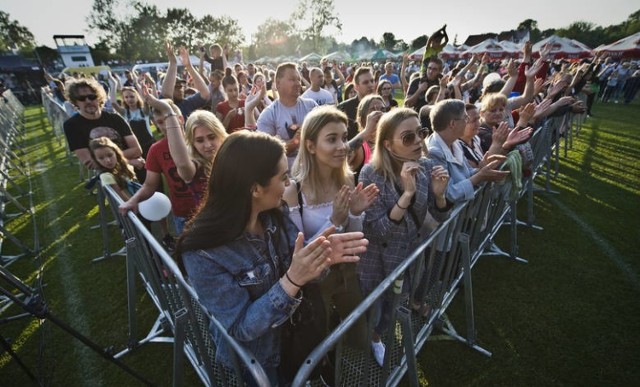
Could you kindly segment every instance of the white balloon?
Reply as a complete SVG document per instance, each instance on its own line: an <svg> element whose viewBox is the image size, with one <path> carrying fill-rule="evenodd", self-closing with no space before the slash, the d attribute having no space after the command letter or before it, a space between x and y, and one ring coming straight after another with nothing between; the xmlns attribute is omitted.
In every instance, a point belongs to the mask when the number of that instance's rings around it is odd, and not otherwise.
<svg viewBox="0 0 640 387"><path fill-rule="evenodd" d="M150 198L146 200L139 203L138 206L139 213L146 219L150 221L157 221L164 218L168 215L171 210L171 204L169 198L164 194L159 192L155 192Z"/></svg>

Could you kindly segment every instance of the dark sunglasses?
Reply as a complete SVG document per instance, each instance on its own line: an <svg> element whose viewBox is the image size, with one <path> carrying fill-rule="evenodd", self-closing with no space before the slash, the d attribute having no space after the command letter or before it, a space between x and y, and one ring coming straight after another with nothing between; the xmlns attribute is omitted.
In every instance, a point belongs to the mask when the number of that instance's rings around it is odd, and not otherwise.
<svg viewBox="0 0 640 387"><path fill-rule="evenodd" d="M401 137L402 144L405 146L409 146L414 144L417 136L422 140L426 138L428 133L428 129L422 128L420 128L413 132L404 133Z"/></svg>
<svg viewBox="0 0 640 387"><path fill-rule="evenodd" d="M89 94L87 95L77 96L75 99L78 101L83 102L87 100L88 98L90 101L94 101L99 97L95 94Z"/></svg>

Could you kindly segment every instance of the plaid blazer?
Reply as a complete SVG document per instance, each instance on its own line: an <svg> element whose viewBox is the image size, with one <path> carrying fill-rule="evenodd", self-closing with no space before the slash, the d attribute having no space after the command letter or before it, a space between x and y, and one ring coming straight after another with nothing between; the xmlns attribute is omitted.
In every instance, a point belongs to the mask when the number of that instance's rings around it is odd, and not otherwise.
<svg viewBox="0 0 640 387"><path fill-rule="evenodd" d="M385 180L383 175L374 170L370 163L363 167L359 179L365 186L374 182L381 192L375 202L367 209L363 226L363 231L369 242L366 253L361 256L357 268L361 286L364 294L368 294L409 255L412 251L428 234L417 225L409 211L405 211L402 221L396 222L389 218L389 213L401 195L396 188L394 182ZM435 199L431 191L431 171L433 166L438 165L431 160L422 157L418 162L421 167L416 176L416 190L412 207L419 223L423 223L428 212L436 220L441 222L447 219L450 214L450 208L439 210L435 204Z"/></svg>

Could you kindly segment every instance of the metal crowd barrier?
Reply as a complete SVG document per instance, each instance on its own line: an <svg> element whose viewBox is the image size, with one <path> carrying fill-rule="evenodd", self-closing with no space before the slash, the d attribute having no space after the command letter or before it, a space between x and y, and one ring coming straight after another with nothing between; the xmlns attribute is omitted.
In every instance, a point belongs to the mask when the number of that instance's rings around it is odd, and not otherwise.
<svg viewBox="0 0 640 387"><path fill-rule="evenodd" d="M155 337L164 331L172 336L159 341L172 342L174 347L173 378L174 385L180 385L183 377L183 356L187 357L203 384L209 386L242 386L247 377L252 378L258 386L269 386L268 378L256 359L227 333L225 328L201 305L194 290L185 280L175 262L147 229L134 213L130 212L124 217L117 210L122 201L111 187L104 187L107 199L122 228L123 234L126 239L128 290L130 316L130 334L134 334L136 322L131 319L134 315L135 301L135 277L137 273L143 283L145 289L158 309L161 319ZM233 350L235 356L233 369L228 369L215 361L215 348L209 330L210 324L221 333L221 337L228 343ZM134 348L146 342L154 341L149 336L142 341L137 341L130 336L130 347Z"/></svg>
<svg viewBox="0 0 640 387"><path fill-rule="evenodd" d="M41 97L43 108L48 118L59 145L64 143L65 147L65 154L67 155L70 165L77 163L79 167L79 175L81 182L89 178L88 170L74 157L70 151L64 135L64 131L63 124L69 117L64 107L43 87L41 90Z"/></svg>
<svg viewBox="0 0 640 387"><path fill-rule="evenodd" d="M0 96L0 264L7 266L21 257L29 255L35 255L39 250L39 243L29 169L20 157L25 132L24 115L24 107L9 89ZM29 217L33 228L33 237L32 246L22 241L7 228L11 221L25 216ZM21 253L9 256L3 253L3 243L7 239L20 249ZM8 208L17 212L7 213Z"/></svg>
<svg viewBox="0 0 640 387"><path fill-rule="evenodd" d="M344 320L326 338L308 357L296 375L293 386L320 385L320 381L308 379L314 369L320 365L327 354L333 351L336 360L334 385L397 385L406 373L411 385L418 385L416 355L426 343L435 328L451 338L464 343L486 355L491 353L477 345L473 305L472 268L484 255L503 255L515 261L527 262L518 256L517 225L543 229L535 224L533 200L536 192L554 193L550 188L550 181L558 175L561 145L563 140L565 152L572 147L573 136L579 132L585 116L565 115L546 119L535 131L529 142L533 156L530 175L524 177L516 199L510 198L511 182L486 184L478 189L473 200L456 206L450 218L440 226ZM197 300L197 296L181 275L174 262L134 214L120 216L116 210L115 215L123 228L126 240L128 278L128 289L130 293L130 350L150 341L172 341L175 347L174 366L175 382L181 379L181 358L178 354L184 352L205 385L241 384L243 369L248 369L259 384L268 385L263 370L225 331ZM362 350L350 348L343 343L348 330L360 318L373 316L382 302L392 302L392 325L383 339L387 348L384 366L380 368L372 358L370 349ZM160 317L146 338L137 341L135 314L133 308L135 297L134 273L138 273L160 313ZM207 327L209 318L237 350L239 365L233 370L225 369L213 361L215 353ZM414 274L409 289L424 288L422 296L432 310L425 319L408 309L408 295L401 292L407 271L418 272L424 269L430 274L425 284L418 283ZM457 332L446 314L446 310L460 290L464 292L466 329L464 336ZM494 238L503 225L509 226L510 251L506 252L495 246ZM526 222L518 221L516 216L518 199L527 199ZM112 209L118 209L120 198L107 186L105 195ZM544 188L535 187L534 182L539 175L545 178ZM164 333L171 333L171 338L159 336Z"/></svg>
<svg viewBox="0 0 640 387"><path fill-rule="evenodd" d="M482 255L504 255L516 261L525 261L517 257L517 225L516 212L517 200L508 199L512 184L508 182L502 186L495 183L486 184L477 190L473 200L456 206L450 218L437 229L346 318L338 326L307 358L297 374L292 386L302 386L310 382L313 386L319 382L309 380L310 375L328 353L335 350L336 366L334 385L398 385L406 373L411 385L418 386L416 356L436 328L452 339L462 342L486 355L492 355L489 351L478 346L475 325L471 269ZM547 182L557 174L561 128L572 130L570 115L547 119L536 131L530 141L533 155L532 174L523 179L523 186L517 197L527 196L531 209L528 213L528 221L533 221L533 207L534 179L543 169ZM371 357L370 350L364 352L349 348L344 343L345 336L352 325L361 317L375 315L375 309L385 300L393 299L392 326L383 338L387 348L384 366L380 368ZM407 272L419 272L423 266L430 274L426 284L422 284L426 291L425 301L431 306L431 311L427 318L422 318L408 309L407 295L399 294ZM446 310L459 291L464 291L466 331L464 336L457 332L446 314ZM509 225L511 250L507 253L496 248L493 239L502 225ZM420 284L413 283L412 290Z"/></svg>

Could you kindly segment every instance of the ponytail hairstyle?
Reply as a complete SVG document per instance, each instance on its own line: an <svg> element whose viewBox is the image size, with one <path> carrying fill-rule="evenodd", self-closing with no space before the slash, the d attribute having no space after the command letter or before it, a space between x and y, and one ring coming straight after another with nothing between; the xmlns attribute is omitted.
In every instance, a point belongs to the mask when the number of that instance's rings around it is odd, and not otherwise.
<svg viewBox="0 0 640 387"><path fill-rule="evenodd" d="M225 90L227 86L232 85L238 85L239 83L236 77L232 73L232 69L228 67L225 70L225 75L222 79L222 85Z"/></svg>

